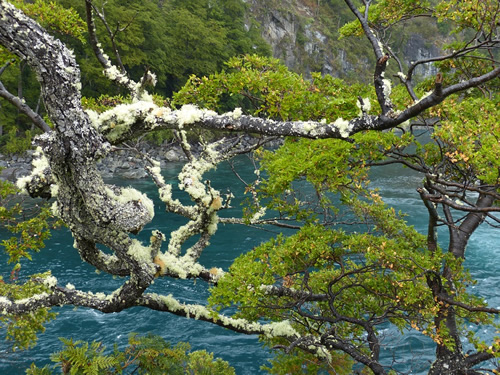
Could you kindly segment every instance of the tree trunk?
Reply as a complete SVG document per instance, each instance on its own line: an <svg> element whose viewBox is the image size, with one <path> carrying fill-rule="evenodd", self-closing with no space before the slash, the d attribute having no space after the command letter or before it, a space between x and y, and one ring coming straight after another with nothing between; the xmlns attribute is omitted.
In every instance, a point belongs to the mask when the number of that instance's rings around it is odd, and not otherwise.
<svg viewBox="0 0 500 375"><path fill-rule="evenodd" d="M470 365L466 360L461 343L461 337L457 323L455 307L451 305L445 304L439 312L435 320L436 327L440 327L443 323L448 331L448 336L452 342L452 346L447 346L443 344L438 344L436 350L436 360L432 365L428 375L445 375L476 374L477 372L469 369ZM464 259L467 245L472 234L485 219L487 213L478 213L476 212L467 214L465 218L460 225L456 226L453 221L451 212L449 207L444 207L445 215L448 222L449 234L450 242L449 240L448 252L452 253L456 258ZM436 280L432 280L430 284L435 296L440 297L436 293L451 299L454 297L448 293L441 284L441 280L446 280L446 286L449 291L455 290L453 284L455 277L450 267L445 265L438 286ZM491 195L482 194L478 198L475 206L479 208L491 206L494 202L495 198Z"/></svg>

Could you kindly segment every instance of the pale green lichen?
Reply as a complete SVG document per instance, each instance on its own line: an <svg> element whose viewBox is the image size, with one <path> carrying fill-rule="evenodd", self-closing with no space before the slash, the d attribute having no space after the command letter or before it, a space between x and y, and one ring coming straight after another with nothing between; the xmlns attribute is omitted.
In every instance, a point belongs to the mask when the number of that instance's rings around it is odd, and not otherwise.
<svg viewBox="0 0 500 375"><path fill-rule="evenodd" d="M32 163L33 168L30 174L26 176L20 178L16 181L16 185L21 192L21 193L26 194L28 193L26 187L32 180L34 176L38 176L42 182L45 181L44 172L47 168L50 168L48 160L45 156L41 148L37 146L36 152L35 150L34 157Z"/></svg>
<svg viewBox="0 0 500 375"><path fill-rule="evenodd" d="M364 113L368 113L371 109L371 103L369 98L362 98L362 105L359 99L356 103L357 107L361 110L361 113L360 114Z"/></svg>
<svg viewBox="0 0 500 375"><path fill-rule="evenodd" d="M179 301L176 300L172 295L172 294L167 295L169 296L160 296L156 295L161 302L165 304L168 308L170 310L174 312L182 310L182 306Z"/></svg>
<svg viewBox="0 0 500 375"><path fill-rule="evenodd" d="M210 222L208 226L207 227L207 232L211 235L215 234L217 230L218 226L218 221L219 219L217 215L214 215L214 220Z"/></svg>
<svg viewBox="0 0 500 375"><path fill-rule="evenodd" d="M166 269L165 273L168 272L178 276L179 278L184 279L190 276L197 276L202 272L204 268L200 264L196 263L189 257L185 257L179 258L172 254L168 253L162 253L157 256L164 264Z"/></svg>
<svg viewBox="0 0 500 375"><path fill-rule="evenodd" d="M59 209L59 206L57 201L54 201L51 206L51 211L53 215L53 216L57 217L61 217L61 213Z"/></svg>
<svg viewBox="0 0 500 375"><path fill-rule="evenodd" d="M105 191L108 196L119 203L126 204L132 201L139 202L145 207L149 214L151 219L154 217L154 204L152 200L146 195L135 189L130 187L128 188L121 188L120 192L117 196L114 191L107 187L106 186Z"/></svg>
<svg viewBox="0 0 500 375"><path fill-rule="evenodd" d="M288 320L282 320L284 321L270 323L264 326L265 335L269 337L298 337L299 335L295 329L292 326Z"/></svg>
<svg viewBox="0 0 500 375"><path fill-rule="evenodd" d="M26 304L33 303L39 300L43 300L49 297L49 294L45 292L41 293L39 293L23 299L16 300L13 302L17 305L24 305Z"/></svg>
<svg viewBox="0 0 500 375"><path fill-rule="evenodd" d="M184 125L189 124L193 124L201 119L203 113L197 106L189 104L181 106L181 109L176 112L177 118L177 124L180 130Z"/></svg>
<svg viewBox="0 0 500 375"><path fill-rule="evenodd" d="M95 123L93 119L93 123L99 131L105 133L107 138L111 141L115 141L130 130L131 125L135 123L140 119L148 118L148 115L153 111L158 108L155 104L149 101L138 101L131 104L121 104L109 110L102 113ZM151 118L152 122L155 119Z"/></svg>
<svg viewBox="0 0 500 375"><path fill-rule="evenodd" d="M236 120L240 118L241 117L243 113L241 108L240 107L236 107L232 112L229 112L225 113L225 115L231 117Z"/></svg>
<svg viewBox="0 0 500 375"><path fill-rule="evenodd" d="M305 132L308 133L309 133L315 130L317 126L317 124L311 121L307 121L307 122L302 123L302 127Z"/></svg>
<svg viewBox="0 0 500 375"><path fill-rule="evenodd" d="M333 124L337 129L342 137L345 138L349 137L350 133L350 125L349 121L345 120L342 118L338 118Z"/></svg>
<svg viewBox="0 0 500 375"><path fill-rule="evenodd" d="M168 248L169 253L176 255L180 254L181 246L192 234L192 228L199 225L202 219L201 216L198 216L197 220L191 221L184 225L180 227L176 230L171 232L170 237Z"/></svg>
<svg viewBox="0 0 500 375"><path fill-rule="evenodd" d="M99 114L95 111L90 109L86 109L85 112L89 118L90 122L91 122L91 126L97 129L98 129L99 123Z"/></svg>
<svg viewBox="0 0 500 375"><path fill-rule="evenodd" d="M8 299L6 297L0 296L0 304L9 305L9 306L12 305L12 302Z"/></svg>
<svg viewBox="0 0 500 375"><path fill-rule="evenodd" d="M388 79L383 79L383 93L387 100L391 94L392 90L392 85L390 80Z"/></svg>
<svg viewBox="0 0 500 375"><path fill-rule="evenodd" d="M59 185L55 184L51 184L50 187L51 196L53 197L57 197L59 192Z"/></svg>
<svg viewBox="0 0 500 375"><path fill-rule="evenodd" d="M134 239L133 239L131 244L128 249L127 252L131 257L141 263L151 263L152 261L151 248L149 247L143 246L138 240Z"/></svg>
<svg viewBox="0 0 500 375"><path fill-rule="evenodd" d="M267 210L266 207L260 207L258 211L253 214L249 221L250 221L250 224L253 224L258 222L261 218L265 216Z"/></svg>
<svg viewBox="0 0 500 375"><path fill-rule="evenodd" d="M48 276L43 280L43 284L47 287L50 288L54 288L57 284L57 278L53 276Z"/></svg>

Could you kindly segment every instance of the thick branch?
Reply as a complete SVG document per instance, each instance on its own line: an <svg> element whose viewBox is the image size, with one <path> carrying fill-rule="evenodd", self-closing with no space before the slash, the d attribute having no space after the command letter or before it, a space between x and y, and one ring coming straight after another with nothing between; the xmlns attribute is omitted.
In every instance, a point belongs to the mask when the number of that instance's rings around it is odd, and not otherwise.
<svg viewBox="0 0 500 375"><path fill-rule="evenodd" d="M379 41L372 30L369 26L368 21L368 11L367 11L365 15L361 14L361 13L353 3L351 0L345 0L345 2L351 11L356 17L359 21L363 29L364 33L368 39L371 44L377 60L381 59L384 55L379 43ZM368 9L368 4L365 3L366 8Z"/></svg>

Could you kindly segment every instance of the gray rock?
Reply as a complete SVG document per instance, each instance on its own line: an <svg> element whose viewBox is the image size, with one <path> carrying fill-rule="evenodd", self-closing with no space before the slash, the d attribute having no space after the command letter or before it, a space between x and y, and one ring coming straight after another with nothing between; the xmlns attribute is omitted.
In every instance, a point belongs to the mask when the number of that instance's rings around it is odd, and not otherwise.
<svg viewBox="0 0 500 375"><path fill-rule="evenodd" d="M172 149L165 153L165 159L168 161L179 161L180 159L179 153L176 150Z"/></svg>
<svg viewBox="0 0 500 375"><path fill-rule="evenodd" d="M142 169L135 168L137 169L130 169L120 170L115 173L117 173L119 177L127 179L140 179L144 178L148 176L146 172Z"/></svg>
<svg viewBox="0 0 500 375"><path fill-rule="evenodd" d="M25 176L30 172L27 168L17 167L8 167L10 168L6 168L1 171L0 176L2 179L7 180L14 182L19 178Z"/></svg>

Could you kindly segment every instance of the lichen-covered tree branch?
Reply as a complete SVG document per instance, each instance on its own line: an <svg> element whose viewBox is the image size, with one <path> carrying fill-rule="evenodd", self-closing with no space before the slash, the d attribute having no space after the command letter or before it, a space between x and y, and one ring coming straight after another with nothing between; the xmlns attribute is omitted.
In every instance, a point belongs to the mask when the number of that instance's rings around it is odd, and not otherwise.
<svg viewBox="0 0 500 375"><path fill-rule="evenodd" d="M66 224L74 239L74 247L82 259L100 271L125 278L121 286L109 294L77 290L72 284L62 285L50 273L31 278L37 292L22 298L0 296L0 313L7 318L67 305L83 307L110 313L136 306L206 321L239 333L260 335L287 354L299 349L331 366L344 355L370 369L375 374L388 374L393 367L381 360L380 326L389 322L401 329L415 329L436 342L436 358L428 374L475 374L473 367L498 356L500 341L486 343L469 337L475 348L467 356L462 344L465 320L491 325L500 311L466 289L468 278L462 266L469 238L484 221L498 224L500 189L498 95L493 93L500 77L498 25L500 16L492 1L484 2L481 13L456 0L435 8L436 15L458 23L458 28L476 31L476 37L457 46L456 51L413 63L406 67L391 46L387 30L408 19L429 16L428 8L404 1L401 9L392 1L346 3L356 19L342 28L346 36L360 34L368 39L375 59L371 85L349 86L318 75L306 80L282 69L271 59L264 68L257 56L231 60L229 70L204 79L192 77L168 107L151 96L157 77L148 67L138 81L127 73L111 30L102 12L96 15L106 26L117 65L107 56L98 40L94 18L97 9L91 0L84 0L90 43L107 79L127 90L130 98L102 112L82 106L80 68L72 51L32 19L5 0L0 0L0 44L28 64L37 76L50 125L0 83L0 93L45 132L33 140L37 150L31 174L18 180L17 186L32 197L52 199L52 213ZM158 161L143 154L145 167L167 211L186 218L187 222L168 233L153 229L148 245L134 238L153 218L156 210L150 197L134 188L125 188L105 183L96 165L118 146L144 134L164 129L173 130L188 159L178 176L177 187L189 197L189 204L173 197L173 185L165 181ZM428 232L421 234L407 224L369 185L368 170L399 163L422 175L422 184L417 193L428 212ZM206 268L199 260L221 223L243 225L273 224L296 231L292 236L282 235L236 258L229 272L218 267ZM256 174L256 181L245 187L252 197L246 217L218 217L231 203L232 193L222 194L204 175L241 152L254 152L267 176ZM206 306L181 303L167 291L162 295L146 291L157 278L198 278L214 286ZM278 150L261 150L259 141L249 148L227 139L232 133L287 138ZM221 96L228 94L252 98L260 107L255 111L238 107L219 113ZM424 84L426 91L414 83L413 72L419 64L440 63L441 71ZM201 152L192 152L188 132L203 128L223 135L212 143L201 142ZM314 192L314 199L303 199L292 184L305 180ZM431 142L423 147L413 132L413 126L420 126L431 134ZM448 228L448 249L440 249L436 233L440 224ZM395 60L398 66L394 76L402 85L391 84L388 62ZM482 22L471 23L461 15L467 10ZM234 316L223 315L226 307L237 308ZM281 75L282 80L268 79L270 74ZM278 86L285 81L291 88Z"/></svg>

